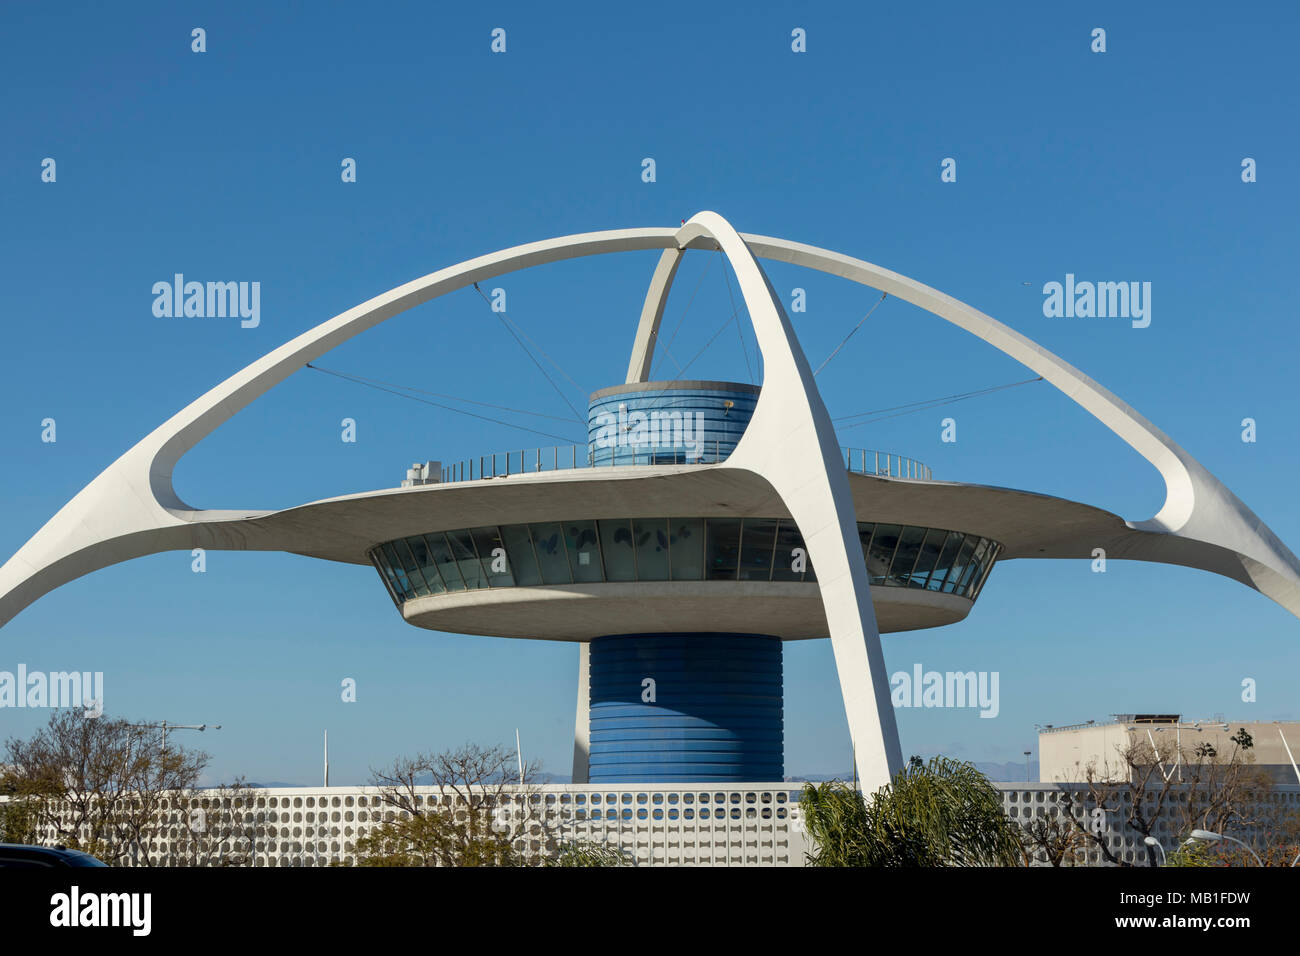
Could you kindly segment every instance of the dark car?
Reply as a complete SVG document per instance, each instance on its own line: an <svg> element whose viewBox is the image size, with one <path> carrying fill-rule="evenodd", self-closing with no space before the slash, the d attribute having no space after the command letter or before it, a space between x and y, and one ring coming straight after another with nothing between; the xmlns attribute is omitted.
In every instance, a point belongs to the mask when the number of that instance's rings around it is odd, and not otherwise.
<svg viewBox="0 0 1300 956"><path fill-rule="evenodd" d="M49 847L0 843L0 868L54 868L77 867L107 867L105 863L86 853L61 846Z"/></svg>

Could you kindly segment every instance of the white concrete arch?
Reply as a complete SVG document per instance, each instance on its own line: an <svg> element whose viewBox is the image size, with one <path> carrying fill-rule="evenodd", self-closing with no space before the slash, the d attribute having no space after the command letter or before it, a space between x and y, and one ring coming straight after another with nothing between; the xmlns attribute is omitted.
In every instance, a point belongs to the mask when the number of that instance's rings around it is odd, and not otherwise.
<svg viewBox="0 0 1300 956"><path fill-rule="evenodd" d="M718 244L735 273L763 359L763 387L749 423L731 455L717 467L749 471L772 485L801 531L817 576L853 743L858 776L865 789L873 790L885 784L903 767L896 722L851 492L834 428L815 383L813 373L779 299L749 246L719 214L703 211L687 222L678 234L679 248L708 236Z"/></svg>
<svg viewBox="0 0 1300 956"><path fill-rule="evenodd" d="M628 381L645 379L667 292L684 248L721 248L737 273L765 362L765 386L749 429L730 458L716 468L743 470L766 480L786 503L815 557L861 774L866 785L882 784L901 759L845 473L829 419L789 322L756 257L785 261L848 278L906 300L976 335L1037 372L1114 431L1159 469L1168 487L1165 505L1152 520L1127 523L1137 531L1225 549L1236 556L1252 586L1300 617L1300 562L1243 503L1179 446L1109 391L1019 333L945 294L878 266L811 246L763 236L739 235L717 214L701 213L680 229L644 228L572 235L514 247L449 267L384 293L308 331L256 361L191 403L118 459L69 502L0 569L0 627L44 593L97 569L147 554L199 546L234 549L251 547L254 526L273 512L195 510L180 500L171 485L174 465L187 450L253 400L336 345L409 308L468 285L523 268L564 259L620 251L664 249L643 314ZM1225 574L1189 549L1177 561ZM255 546L269 550L285 543L262 530Z"/></svg>

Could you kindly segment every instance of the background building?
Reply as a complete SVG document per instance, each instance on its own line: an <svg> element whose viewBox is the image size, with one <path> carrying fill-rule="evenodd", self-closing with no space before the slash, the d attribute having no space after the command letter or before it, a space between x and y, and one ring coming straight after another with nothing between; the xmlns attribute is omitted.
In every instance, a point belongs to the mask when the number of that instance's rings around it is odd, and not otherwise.
<svg viewBox="0 0 1300 956"><path fill-rule="evenodd" d="M1295 756L1300 755L1300 722L1224 721L1221 716L1210 720L1185 720L1177 714L1119 714L1110 721L1044 727L1039 730L1039 775L1042 782L1080 781L1089 766L1095 767L1099 779L1115 781L1127 778L1128 766L1119 755L1127 748L1144 742L1164 753L1169 748L1189 750L1208 745L1222 759L1227 759L1237 745L1230 738L1243 729L1252 737L1253 744L1246 759L1277 784L1300 784L1300 772L1296 768Z"/></svg>

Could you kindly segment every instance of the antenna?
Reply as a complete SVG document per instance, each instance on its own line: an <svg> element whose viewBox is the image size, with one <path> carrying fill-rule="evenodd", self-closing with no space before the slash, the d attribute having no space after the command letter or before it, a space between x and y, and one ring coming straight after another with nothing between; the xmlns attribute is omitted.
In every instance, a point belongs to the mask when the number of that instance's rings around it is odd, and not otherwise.
<svg viewBox="0 0 1300 956"><path fill-rule="evenodd" d="M329 771L328 748L328 730L324 730L324 787L329 787Z"/></svg>

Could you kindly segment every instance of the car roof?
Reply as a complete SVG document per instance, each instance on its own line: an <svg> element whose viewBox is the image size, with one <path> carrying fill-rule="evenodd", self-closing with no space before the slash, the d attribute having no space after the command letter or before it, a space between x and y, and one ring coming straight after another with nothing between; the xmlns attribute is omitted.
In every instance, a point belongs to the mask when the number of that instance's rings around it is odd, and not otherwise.
<svg viewBox="0 0 1300 956"><path fill-rule="evenodd" d="M54 847L7 843L0 843L0 854L9 849L31 854L47 855L66 860L78 862L91 861L90 865L105 865L96 858L82 851L63 847Z"/></svg>

